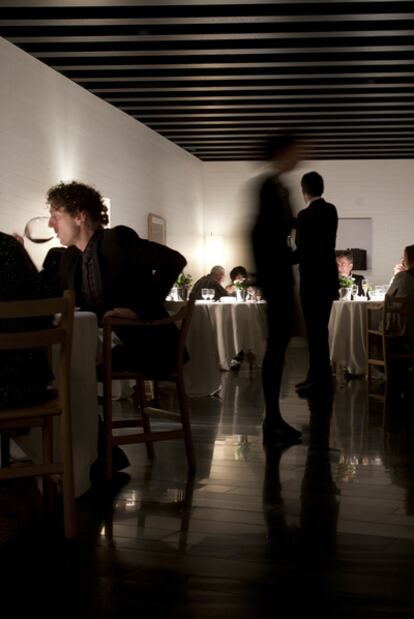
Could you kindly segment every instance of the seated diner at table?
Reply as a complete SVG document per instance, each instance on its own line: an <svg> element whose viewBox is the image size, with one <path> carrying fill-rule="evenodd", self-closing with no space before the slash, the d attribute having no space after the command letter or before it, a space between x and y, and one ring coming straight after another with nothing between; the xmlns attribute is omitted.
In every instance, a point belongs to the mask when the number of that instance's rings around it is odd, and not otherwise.
<svg viewBox="0 0 414 619"><path fill-rule="evenodd" d="M247 271L244 266L239 265L234 267L231 270L229 274L231 282L225 288L229 295L236 296L236 291L235 282L242 282L247 281L248 277Z"/></svg>
<svg viewBox="0 0 414 619"><path fill-rule="evenodd" d="M0 352L0 409L11 408L33 404L46 397L49 382L54 378L49 366L45 351L37 349L27 350L5 351ZM0 232L0 260L1 266L0 301L13 301L44 298L51 295L42 282L35 266L21 243L10 235ZM16 325L16 320L0 320L0 331L4 333L18 329L25 330L33 330L50 328L52 319L43 317L21 320Z"/></svg>
<svg viewBox="0 0 414 619"><path fill-rule="evenodd" d="M414 245L404 247L402 262L402 270L396 272L390 285L387 291L387 296L402 297L414 297ZM395 316L391 325L387 325L393 335L398 335L403 337L412 339L412 343L414 347L414 322L407 317Z"/></svg>
<svg viewBox="0 0 414 619"><path fill-rule="evenodd" d="M208 274L203 276L195 282L191 292L198 300L202 299L202 289L214 289L214 301L218 301L221 297L229 296L229 294L223 286L223 283L225 279L225 268L219 265L215 265Z"/></svg>
<svg viewBox="0 0 414 619"><path fill-rule="evenodd" d="M352 272L353 266L353 259L351 251L347 251L342 253L337 253L336 257L336 261L338 269L338 274L343 277L350 278L354 280L354 284L358 286L358 296L365 296L362 284L364 278L362 275Z"/></svg>

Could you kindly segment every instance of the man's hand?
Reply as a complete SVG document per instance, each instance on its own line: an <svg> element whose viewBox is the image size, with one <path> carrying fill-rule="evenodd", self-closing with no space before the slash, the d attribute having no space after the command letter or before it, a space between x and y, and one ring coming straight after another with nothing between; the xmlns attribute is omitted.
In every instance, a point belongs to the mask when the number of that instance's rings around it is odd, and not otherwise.
<svg viewBox="0 0 414 619"><path fill-rule="evenodd" d="M401 261L400 263L396 264L394 268L394 275L402 271L406 270L404 265Z"/></svg>
<svg viewBox="0 0 414 619"><path fill-rule="evenodd" d="M109 316L113 317L129 319L136 319L138 318L135 312L128 308L114 308L113 310L109 310L104 314L104 318Z"/></svg>

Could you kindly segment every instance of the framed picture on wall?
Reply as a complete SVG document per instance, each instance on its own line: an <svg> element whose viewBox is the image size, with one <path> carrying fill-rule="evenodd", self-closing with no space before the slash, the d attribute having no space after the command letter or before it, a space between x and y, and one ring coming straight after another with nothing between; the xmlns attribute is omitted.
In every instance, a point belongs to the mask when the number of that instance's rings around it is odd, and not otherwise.
<svg viewBox="0 0 414 619"><path fill-rule="evenodd" d="M166 244L166 221L163 217L149 213L148 216L148 239L156 242L162 244Z"/></svg>

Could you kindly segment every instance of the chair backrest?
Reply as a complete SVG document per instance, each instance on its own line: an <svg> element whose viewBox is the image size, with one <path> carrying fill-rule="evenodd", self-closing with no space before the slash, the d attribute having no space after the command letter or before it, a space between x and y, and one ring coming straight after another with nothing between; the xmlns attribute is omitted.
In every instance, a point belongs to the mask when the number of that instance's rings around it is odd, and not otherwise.
<svg viewBox="0 0 414 619"><path fill-rule="evenodd" d="M414 338L414 295L403 297L385 295L383 315L383 332L386 337L409 337Z"/></svg>
<svg viewBox="0 0 414 619"><path fill-rule="evenodd" d="M69 403L69 386L70 366L75 299L73 291L66 290L62 297L34 300L12 301L0 301L0 320L28 319L60 315L58 324L50 328L36 330L4 332L0 332L0 350L5 351L39 348L49 348L55 344L60 344L59 363L59 396L62 406Z"/></svg>
<svg viewBox="0 0 414 619"><path fill-rule="evenodd" d="M181 323L179 340L177 350L177 369L181 369L184 362L184 355L188 333L193 315L196 297L192 294L190 294L189 299L179 312L171 317L176 322Z"/></svg>
<svg viewBox="0 0 414 619"><path fill-rule="evenodd" d="M112 331L117 327L125 327L132 326L141 327L158 328L166 325L177 324L180 332L177 346L176 361L176 369L179 370L183 367L186 341L192 318L196 297L191 293L188 300L175 314L168 317L151 321L142 321L138 319L128 319L113 317L105 317L103 321L103 356L106 361L106 367L105 372L108 381L111 371L110 361L111 357L112 337Z"/></svg>

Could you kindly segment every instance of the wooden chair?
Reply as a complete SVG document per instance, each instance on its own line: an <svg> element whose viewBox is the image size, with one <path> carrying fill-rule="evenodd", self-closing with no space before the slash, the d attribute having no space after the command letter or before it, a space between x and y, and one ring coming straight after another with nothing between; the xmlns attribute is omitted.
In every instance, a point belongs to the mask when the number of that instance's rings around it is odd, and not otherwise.
<svg viewBox="0 0 414 619"><path fill-rule="evenodd" d="M366 309L366 331L365 335L367 355L367 370L368 396L377 399L383 399L384 395L379 389L375 380L374 370L383 374L383 381L385 381L385 364L383 342L383 333L382 329L383 321L383 302L374 304L368 303L365 305Z"/></svg>
<svg viewBox="0 0 414 619"><path fill-rule="evenodd" d="M384 303L379 306L367 304L367 333L366 337L368 364L368 394L373 398L385 399L386 393L383 394L372 388L373 384L372 371L374 367L384 373L385 388L390 385L397 375L392 373L392 363L398 360L414 361L414 348L407 346L407 342L401 334L405 332L399 330L408 324L408 333L414 334L414 296L404 297L398 297L386 295ZM375 310L378 314L378 309L382 309L382 315L376 326L372 324L372 316Z"/></svg>
<svg viewBox="0 0 414 619"><path fill-rule="evenodd" d="M48 487L45 477L61 474L63 481L64 532L66 538L75 538L77 530L74 493L70 407L70 364L74 309L74 294L70 291L66 291L62 297L38 300L0 302L0 319L20 319L47 316L61 315L57 327L36 331L0 333L0 351L6 351L45 347L50 351L50 346L59 345L59 365L56 389L52 392L53 398L37 404L25 407L0 410L0 432L2 436L2 445L6 446L7 452L8 432L26 428L40 427L42 431L43 462L39 464L29 463L16 466L7 466L0 468L0 480L42 476L44 480L44 489ZM60 440L61 462L53 458L53 421L56 416L60 421Z"/></svg>
<svg viewBox="0 0 414 619"><path fill-rule="evenodd" d="M186 340L192 317L195 301L191 295L189 301L174 315L164 319L147 322L108 317L103 320L103 353L104 357L103 370L104 396L105 468L105 476L107 480L112 479L112 446L146 442L147 452L150 459L154 458L153 442L158 441L184 438L188 466L190 470L195 470L195 458L191 430L189 411L183 375L183 370ZM179 325L180 331L174 370L167 375L153 371L135 371L127 370L115 371L112 367L112 333L116 327L123 326L140 329L161 328L174 323ZM140 416L132 419L112 420L112 380L135 380L137 397L140 405ZM153 381L157 393L158 381L171 382L176 386L179 412L165 410L151 406L146 396L145 381ZM156 417L178 422L181 427L176 429L151 430L150 417ZM142 427L143 431L124 434L114 434L113 429Z"/></svg>

